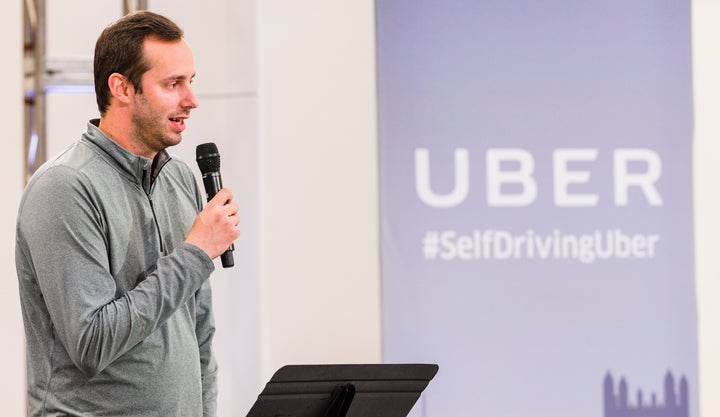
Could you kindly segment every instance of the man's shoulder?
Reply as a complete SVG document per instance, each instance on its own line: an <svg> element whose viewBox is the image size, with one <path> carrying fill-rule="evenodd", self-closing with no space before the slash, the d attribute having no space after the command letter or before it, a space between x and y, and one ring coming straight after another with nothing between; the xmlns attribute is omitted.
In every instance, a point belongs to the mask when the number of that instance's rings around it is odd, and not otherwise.
<svg viewBox="0 0 720 417"><path fill-rule="evenodd" d="M44 200L63 201L71 199L71 195L84 195L95 194L98 188L116 186L119 175L101 155L81 140L67 148L61 153L52 159L46 162L33 174L25 188L23 200L34 196L42 195Z"/></svg>
<svg viewBox="0 0 720 417"><path fill-rule="evenodd" d="M82 175L82 172L97 164L101 159L95 150L82 141L78 141L53 158L44 163L38 170L34 176L43 176L50 172L54 175L66 175L75 176Z"/></svg>
<svg viewBox="0 0 720 417"><path fill-rule="evenodd" d="M82 172L97 158L94 152L86 146L84 146L77 142L66 149L58 155L41 165L31 178L28 185L30 185L38 181L55 183L64 181L71 177L75 178L84 176Z"/></svg>

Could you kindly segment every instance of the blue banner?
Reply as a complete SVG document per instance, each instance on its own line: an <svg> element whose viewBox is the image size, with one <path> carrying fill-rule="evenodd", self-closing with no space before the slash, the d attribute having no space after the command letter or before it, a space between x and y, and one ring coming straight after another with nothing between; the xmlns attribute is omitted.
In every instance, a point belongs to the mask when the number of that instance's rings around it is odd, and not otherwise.
<svg viewBox="0 0 720 417"><path fill-rule="evenodd" d="M383 353L385 362L433 362L441 368L411 415L430 417L635 417L698 417L697 334L694 274L691 159L693 130L690 1L675 0L578 2L566 0L540 1L384 0L376 2L383 289Z"/></svg>

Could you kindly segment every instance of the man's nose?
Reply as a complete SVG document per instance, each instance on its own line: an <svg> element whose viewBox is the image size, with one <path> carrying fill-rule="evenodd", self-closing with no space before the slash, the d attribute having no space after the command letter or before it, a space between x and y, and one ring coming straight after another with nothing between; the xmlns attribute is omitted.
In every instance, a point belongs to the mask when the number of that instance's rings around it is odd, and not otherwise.
<svg viewBox="0 0 720 417"><path fill-rule="evenodd" d="M190 86L188 86L186 95L185 96L182 104L184 108L194 108L198 107L199 103L197 97L194 92L193 88Z"/></svg>

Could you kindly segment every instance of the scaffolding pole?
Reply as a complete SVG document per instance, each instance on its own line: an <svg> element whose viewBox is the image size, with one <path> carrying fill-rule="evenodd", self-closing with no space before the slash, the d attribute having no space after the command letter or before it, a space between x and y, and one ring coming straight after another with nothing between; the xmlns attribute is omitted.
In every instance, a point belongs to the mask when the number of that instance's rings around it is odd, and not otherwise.
<svg viewBox="0 0 720 417"><path fill-rule="evenodd" d="M23 0L24 8L24 77L25 81L24 92L24 112L25 118L24 150L25 181L47 160L47 93L55 88L68 85L94 87L93 63L87 60L69 59L57 59L49 60L47 54L47 23L46 0ZM121 0L124 14L139 10L147 10L147 0Z"/></svg>

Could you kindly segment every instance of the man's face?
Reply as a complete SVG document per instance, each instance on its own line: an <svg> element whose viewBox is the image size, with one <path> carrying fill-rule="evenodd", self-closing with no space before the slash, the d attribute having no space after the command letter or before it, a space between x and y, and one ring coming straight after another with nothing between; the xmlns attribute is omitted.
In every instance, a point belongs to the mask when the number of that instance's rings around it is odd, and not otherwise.
<svg viewBox="0 0 720 417"><path fill-rule="evenodd" d="M151 67L142 77L142 93L136 94L133 99L132 124L134 136L138 143L152 153L156 153L163 149L178 144L182 138L181 134L186 127L185 121L189 116L190 110L198 106L198 102L191 85L195 73L193 57L189 47L183 40L168 42L150 38L144 41L144 54Z"/></svg>

